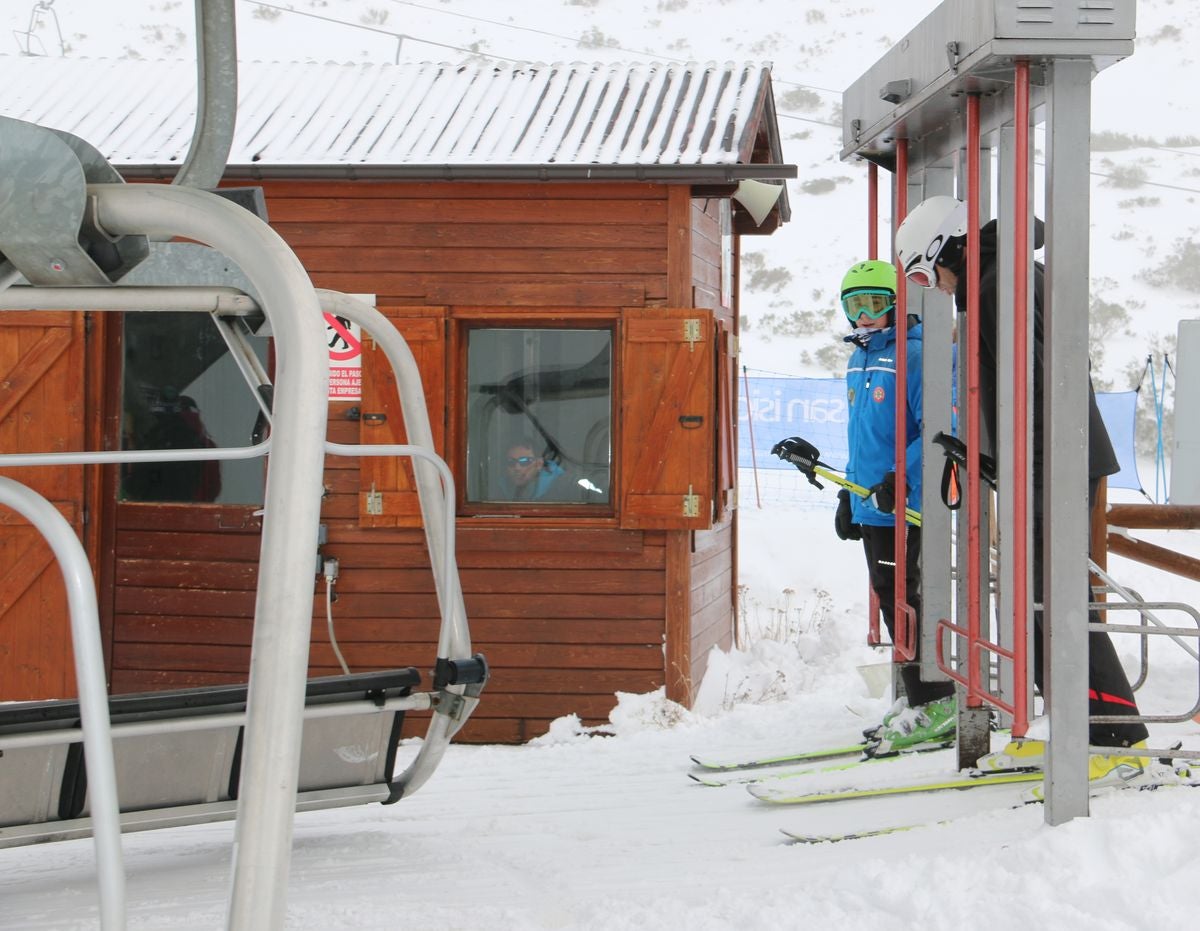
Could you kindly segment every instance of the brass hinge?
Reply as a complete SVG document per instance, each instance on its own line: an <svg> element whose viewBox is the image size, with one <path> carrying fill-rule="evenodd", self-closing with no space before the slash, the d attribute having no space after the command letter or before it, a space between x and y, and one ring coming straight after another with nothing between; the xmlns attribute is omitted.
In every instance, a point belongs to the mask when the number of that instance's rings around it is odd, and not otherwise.
<svg viewBox="0 0 1200 931"><path fill-rule="evenodd" d="M689 343L689 350L694 352L695 344L702 339L701 332L701 321L696 318L683 319L683 340Z"/></svg>
<svg viewBox="0 0 1200 931"><path fill-rule="evenodd" d="M682 516L689 518L695 518L700 516L700 497L693 493L693 486L689 484L689 493L683 497Z"/></svg>
<svg viewBox="0 0 1200 931"><path fill-rule="evenodd" d="M372 483L371 489L366 496L366 513L369 515L383 515L383 498L382 493L376 490L374 483Z"/></svg>

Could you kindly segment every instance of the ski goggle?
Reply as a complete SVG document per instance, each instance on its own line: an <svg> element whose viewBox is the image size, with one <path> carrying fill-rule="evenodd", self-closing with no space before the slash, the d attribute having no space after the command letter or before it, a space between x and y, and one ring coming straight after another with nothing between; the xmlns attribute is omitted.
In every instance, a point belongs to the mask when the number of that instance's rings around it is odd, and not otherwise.
<svg viewBox="0 0 1200 931"><path fill-rule="evenodd" d="M905 270L905 277L916 285L923 288L931 289L937 286L937 279L936 272L932 265L928 265L920 264Z"/></svg>
<svg viewBox="0 0 1200 931"><path fill-rule="evenodd" d="M877 320L892 310L895 305L895 294L889 290L883 289L864 289L850 292L842 297L842 304L844 312L850 322L854 322L864 314L872 320Z"/></svg>

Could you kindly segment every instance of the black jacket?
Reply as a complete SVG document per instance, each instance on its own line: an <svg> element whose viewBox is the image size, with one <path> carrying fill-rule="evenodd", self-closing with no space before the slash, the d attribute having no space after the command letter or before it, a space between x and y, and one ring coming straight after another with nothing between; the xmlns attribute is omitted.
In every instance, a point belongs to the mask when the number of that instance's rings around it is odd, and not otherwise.
<svg viewBox="0 0 1200 931"><path fill-rule="evenodd" d="M997 271L997 222L992 220L982 227L980 237L980 375L981 405L985 437L985 453L995 457L997 441L996 433L998 276ZM1032 462L1035 491L1040 490L1043 462L1043 406L1042 402L1044 343L1043 302L1044 280L1044 265L1034 262L1034 388L1030 403L1033 408L1033 441ZM1118 472L1120 467L1095 399L1089 375L1089 420L1088 476L1091 481ZM958 312L965 315L967 303L967 269L960 267L955 299ZM1034 240L1036 249L1045 241L1043 221L1035 219Z"/></svg>

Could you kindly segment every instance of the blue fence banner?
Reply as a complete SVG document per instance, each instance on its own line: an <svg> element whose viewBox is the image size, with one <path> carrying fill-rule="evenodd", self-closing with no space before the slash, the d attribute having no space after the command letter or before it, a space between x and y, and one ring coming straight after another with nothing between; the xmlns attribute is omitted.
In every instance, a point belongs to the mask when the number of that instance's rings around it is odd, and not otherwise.
<svg viewBox="0 0 1200 931"><path fill-rule="evenodd" d="M821 460L837 470L844 470L848 457L846 388L843 378L801 378L781 377L747 377L743 383L746 395L739 407L739 468L792 469L792 465L770 454L771 447L781 439L799 435L820 450ZM1143 489L1137 473L1134 436L1135 432L1137 392L1096 392L1097 401L1122 469L1107 480L1110 487ZM753 432L753 448L749 441Z"/></svg>
<svg viewBox="0 0 1200 931"><path fill-rule="evenodd" d="M1138 476L1135 446L1136 413L1138 393L1132 390L1122 392L1096 392L1097 403L1122 469L1116 474L1108 477L1108 487L1125 488L1141 491L1143 487Z"/></svg>
<svg viewBox="0 0 1200 931"><path fill-rule="evenodd" d="M785 438L799 435L820 450L821 460L837 470L844 470L848 456L846 386L843 378L750 377L745 380L746 395L739 409L739 468L792 469L792 465L770 454L771 446ZM749 441L751 429L754 437L753 450Z"/></svg>

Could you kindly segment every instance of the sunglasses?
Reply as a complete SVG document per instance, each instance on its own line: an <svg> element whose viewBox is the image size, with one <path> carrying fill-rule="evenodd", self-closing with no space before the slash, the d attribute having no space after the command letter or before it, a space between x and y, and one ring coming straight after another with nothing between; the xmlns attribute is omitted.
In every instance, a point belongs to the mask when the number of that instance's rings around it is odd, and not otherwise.
<svg viewBox="0 0 1200 931"><path fill-rule="evenodd" d="M507 461L509 466L526 466L534 462L536 457L530 456L522 456L518 457L509 457Z"/></svg>
<svg viewBox="0 0 1200 931"><path fill-rule="evenodd" d="M862 289L847 294L842 297L842 304L845 315L852 323L864 314L873 320L877 320L893 309L895 305L895 295L891 291L883 289Z"/></svg>

